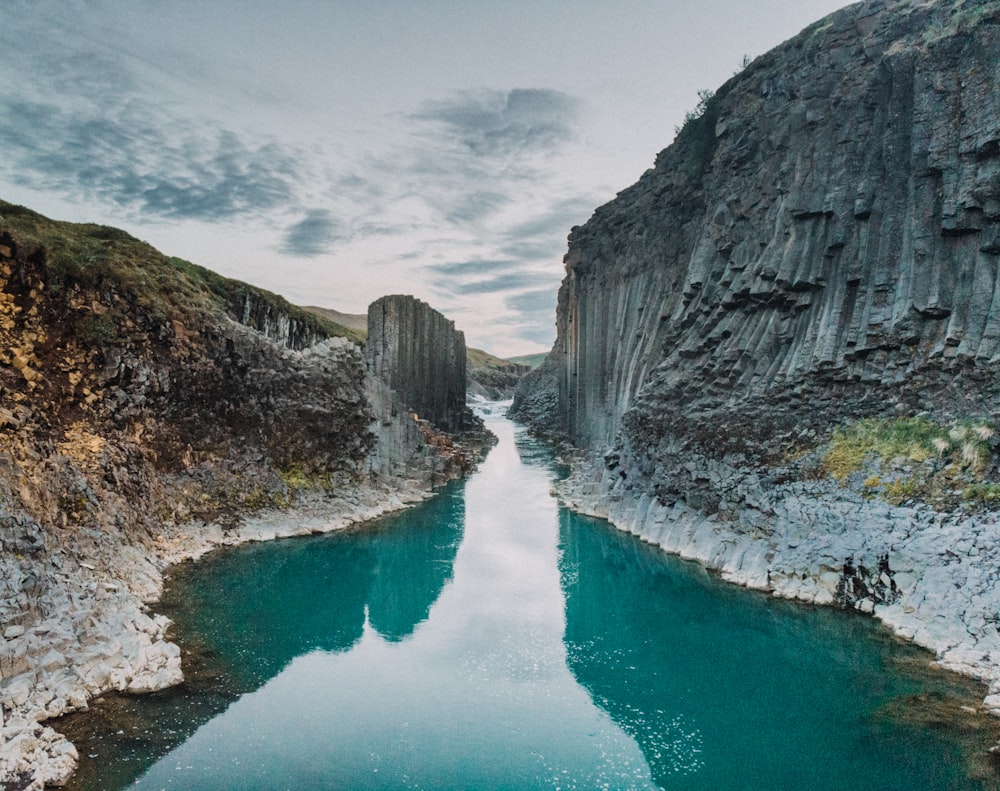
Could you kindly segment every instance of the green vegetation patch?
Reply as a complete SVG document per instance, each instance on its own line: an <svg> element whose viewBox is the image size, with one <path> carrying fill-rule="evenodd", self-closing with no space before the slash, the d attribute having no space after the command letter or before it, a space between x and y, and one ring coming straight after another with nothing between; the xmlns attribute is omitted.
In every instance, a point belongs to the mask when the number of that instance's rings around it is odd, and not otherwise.
<svg viewBox="0 0 1000 791"><path fill-rule="evenodd" d="M721 95L706 89L698 91L699 101L694 109L686 113L683 125L676 129L675 145L681 146L685 153L681 167L690 178L697 179L703 175L714 153L717 140L714 132L719 118Z"/></svg>
<svg viewBox="0 0 1000 791"><path fill-rule="evenodd" d="M860 488L869 496L878 496L896 504L916 499L951 504L958 502L980 507L1000 507L1000 484L985 479L994 466L993 451L995 430L987 421L961 420L946 426L924 417L866 419L835 430L822 456L821 470L844 485L853 474L860 473L866 476Z"/></svg>
<svg viewBox="0 0 1000 791"><path fill-rule="evenodd" d="M921 462L935 456L937 452L935 441L948 441L948 432L928 419L919 417L890 420L877 418L861 420L845 428L838 428L834 432L823 462L824 470L840 481L863 468L868 457L873 455L884 462L900 457L911 462Z"/></svg>

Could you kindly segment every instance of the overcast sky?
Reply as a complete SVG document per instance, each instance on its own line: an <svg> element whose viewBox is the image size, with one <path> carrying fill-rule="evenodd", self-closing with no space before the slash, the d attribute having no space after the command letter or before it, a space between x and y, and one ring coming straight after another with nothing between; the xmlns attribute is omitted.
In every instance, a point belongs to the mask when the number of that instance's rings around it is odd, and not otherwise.
<svg viewBox="0 0 1000 791"><path fill-rule="evenodd" d="M359 313L383 293L413 293L455 320L470 344L505 356L547 350L554 337L554 309L567 233L649 168L703 88L716 88L737 70L744 56L761 54L843 4L837 0L610 0L467 2L433 0L0 0L0 197L57 218L120 226L164 251L278 292L292 301Z"/></svg>

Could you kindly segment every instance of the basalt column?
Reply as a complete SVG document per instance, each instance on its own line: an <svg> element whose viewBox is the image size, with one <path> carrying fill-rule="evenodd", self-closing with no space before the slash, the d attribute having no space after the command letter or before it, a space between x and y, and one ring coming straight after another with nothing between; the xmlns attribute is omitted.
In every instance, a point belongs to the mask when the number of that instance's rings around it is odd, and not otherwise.
<svg viewBox="0 0 1000 791"><path fill-rule="evenodd" d="M467 428L471 415L465 404L466 376L466 350L463 332L455 329L454 323L425 303L410 296L393 295L380 298L368 308L368 335L366 350L369 370L395 390L402 402L420 419L426 419L442 430L453 433Z"/></svg>

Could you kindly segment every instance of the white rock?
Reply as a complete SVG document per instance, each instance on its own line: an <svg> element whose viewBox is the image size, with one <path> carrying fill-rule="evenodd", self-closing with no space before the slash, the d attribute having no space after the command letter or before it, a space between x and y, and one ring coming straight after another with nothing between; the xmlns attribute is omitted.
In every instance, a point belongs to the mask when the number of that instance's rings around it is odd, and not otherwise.
<svg viewBox="0 0 1000 791"><path fill-rule="evenodd" d="M0 690L0 700L6 708L11 710L19 708L27 702L33 691L34 685L31 679L26 675L22 674L4 683Z"/></svg>

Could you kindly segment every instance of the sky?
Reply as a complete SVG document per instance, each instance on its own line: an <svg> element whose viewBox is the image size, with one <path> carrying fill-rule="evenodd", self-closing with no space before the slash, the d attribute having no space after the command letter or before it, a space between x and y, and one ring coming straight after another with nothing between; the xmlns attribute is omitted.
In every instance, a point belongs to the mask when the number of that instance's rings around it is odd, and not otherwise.
<svg viewBox="0 0 1000 791"><path fill-rule="evenodd" d="M715 89L738 70L745 56L758 56L844 4L841 0L545 0L490 2L445 0L0 0L0 197L58 219L119 226L163 251L279 293L293 302L360 314L382 294L413 293L455 321L470 345L504 356L547 351L555 337L555 304L568 232L649 169L703 89Z"/></svg>

